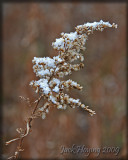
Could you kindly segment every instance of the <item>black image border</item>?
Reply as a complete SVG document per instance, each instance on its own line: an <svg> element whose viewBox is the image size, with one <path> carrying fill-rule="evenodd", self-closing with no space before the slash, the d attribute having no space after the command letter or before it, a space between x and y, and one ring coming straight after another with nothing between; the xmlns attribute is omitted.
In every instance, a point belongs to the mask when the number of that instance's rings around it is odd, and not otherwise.
<svg viewBox="0 0 128 160"><path fill-rule="evenodd" d="M126 122L128 127L128 99L127 100L128 94L128 61L128 1L126 0L1 0L0 3L0 160L4 159L2 158L3 150L3 146L5 145L3 141L3 84L2 86L3 80L2 78L3 74L3 60L2 62L3 56L3 4L8 3L41 3L45 2L50 3L55 3L57 2L62 3L67 2L71 3L76 2L95 3L125 3L126 5L126 82L127 86L126 91L126 108L127 114L126 118L127 122ZM126 130L126 137L127 143L126 141L127 147L127 152L128 150L128 128ZM127 160L128 158L128 151L127 153L126 158ZM103 160L101 159L97 159L96 157L96 160ZM42 159L37 159L40 160L44 160ZM105 160L109 160L111 159L107 159ZM118 159L118 157L115 158ZM32 160L32 158L30 159ZM27 158L26 160L28 160Z"/></svg>

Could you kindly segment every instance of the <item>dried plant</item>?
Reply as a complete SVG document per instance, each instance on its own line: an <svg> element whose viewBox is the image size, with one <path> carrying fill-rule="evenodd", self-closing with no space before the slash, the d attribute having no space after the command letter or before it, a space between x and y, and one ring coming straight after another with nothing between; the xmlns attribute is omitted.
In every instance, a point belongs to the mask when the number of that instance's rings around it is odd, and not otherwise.
<svg viewBox="0 0 128 160"><path fill-rule="evenodd" d="M35 81L34 80L30 82L30 85L34 88L36 93L39 93L39 97L34 103L35 105L30 117L27 119L26 124L26 128L24 129L21 128L17 129L17 133L18 132L20 136L7 142L6 141L6 145L10 144L12 142L19 140L19 144L16 151L14 156L13 156L8 159L16 159L19 157L19 153L24 150L22 148L23 140L29 133L32 126L32 122L34 118L41 117L42 115L42 119L44 119L49 111L50 107L55 107L58 109L65 109L68 107L74 108L76 107L80 107L87 111L92 117L95 113L96 112L90 109L81 102L80 99L75 99L64 93L65 90L69 91L68 90L73 88L75 89L82 90L82 86L76 82L70 79L68 80L62 80L63 77L72 73L72 71L77 71L83 68L84 66L85 65L81 62L84 60L84 56L79 52L85 50L85 44L89 34L93 33L94 30L104 31L104 28L110 27L117 28L117 24L113 23L112 25L108 22L103 22L102 20L99 22L87 23L83 25L79 25L75 28L76 30L75 32L67 33L61 33L61 38L56 39L56 41L52 43L53 48L58 51L58 56L55 56L52 58L47 57L41 58L34 57L33 61L33 69L36 74L37 77L39 77L39 80ZM42 98L44 98L44 102L43 107L39 107L39 103ZM71 63L77 60L81 61L80 62L79 64ZM31 107L33 103L32 102L31 104L28 98L26 100L29 104Z"/></svg>

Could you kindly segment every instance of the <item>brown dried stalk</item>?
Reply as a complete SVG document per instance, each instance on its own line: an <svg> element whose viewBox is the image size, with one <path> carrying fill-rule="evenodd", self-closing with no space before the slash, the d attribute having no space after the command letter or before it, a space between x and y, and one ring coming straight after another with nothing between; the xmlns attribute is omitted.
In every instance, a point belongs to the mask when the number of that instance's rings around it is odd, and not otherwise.
<svg viewBox="0 0 128 160"><path fill-rule="evenodd" d="M75 28L76 30L75 32L67 33L61 33L62 38L56 39L56 41L52 44L53 48L57 50L59 52L58 56L56 56L52 58L47 57L41 58L34 57L33 62L33 69L36 74L36 76L40 78L38 81L33 81L29 84L37 91L35 92L41 94L41 96L35 102L36 104L31 115L27 120L26 123L26 127L25 131L21 128L17 130L20 135L19 137L6 142L6 145L8 145L12 143L12 142L19 141L19 143L15 152L14 156L9 157L8 159L17 159L22 151L23 151L22 147L24 138L30 133L32 126L32 121L36 118L42 116L43 120L49 111L50 105L51 104L57 108L58 109L66 109L68 106L72 108L79 107L84 108L82 109L86 110L92 117L95 113L96 112L90 109L82 103L79 99L75 99L64 93L64 89L68 90L73 88L75 89L82 90L82 86L76 82L75 82L71 80L63 81L60 79L67 75L70 75L73 71L77 71L84 67L83 63L76 64L72 64L73 61L78 60L82 62L84 60L84 56L80 53L79 53L82 49L84 52L85 48L84 46L85 44L89 34L93 33L94 29L95 30L103 31L105 27L106 28L108 27L117 28L117 26L114 22L112 25L108 22L103 22L102 20L99 22L87 23L83 25L80 25ZM38 108L38 105L42 97L46 99L47 99L47 101L43 106L42 108ZM27 102L30 104L27 98Z"/></svg>
<svg viewBox="0 0 128 160"><path fill-rule="evenodd" d="M35 116L35 114L38 108L38 105L43 95L41 95L38 99L37 101L36 99L36 104L32 113L30 117L27 119L25 132L23 135L22 132L18 132L20 133L20 137L13 139L7 142L6 141L6 145L8 145L15 141L19 140L19 143L16 150L14 154L15 155L8 158L10 160L14 159L18 159L18 158L20 154L20 152L21 152L25 149L22 149L23 141L25 137L29 134L30 130L32 127L32 122L34 118L38 118Z"/></svg>

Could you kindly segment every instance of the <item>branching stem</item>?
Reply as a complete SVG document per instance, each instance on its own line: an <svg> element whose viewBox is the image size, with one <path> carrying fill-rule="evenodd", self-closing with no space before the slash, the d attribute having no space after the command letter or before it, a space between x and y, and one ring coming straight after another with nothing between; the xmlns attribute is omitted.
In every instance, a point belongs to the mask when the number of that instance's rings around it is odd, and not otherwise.
<svg viewBox="0 0 128 160"><path fill-rule="evenodd" d="M15 152L14 156L9 157L8 160L16 159L14 160L18 159L19 155L20 157L20 152L23 151L22 147L24 138L28 135L32 126L32 124L31 124L34 118L34 115L38 107L38 105L43 95L41 95L38 99L33 111L31 115L31 117L29 117L26 123L26 128L23 136L21 133L20 137L14 139L7 142L6 141L6 145L8 145L13 142L19 140L19 145L18 143L17 150Z"/></svg>

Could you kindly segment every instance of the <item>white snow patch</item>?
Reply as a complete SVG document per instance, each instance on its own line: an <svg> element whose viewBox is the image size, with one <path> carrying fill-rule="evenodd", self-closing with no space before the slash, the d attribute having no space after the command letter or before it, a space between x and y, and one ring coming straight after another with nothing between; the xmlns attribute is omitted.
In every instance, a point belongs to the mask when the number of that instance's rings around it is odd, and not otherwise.
<svg viewBox="0 0 128 160"><path fill-rule="evenodd" d="M100 25L107 25L108 27L112 27L112 26L109 22L105 22L102 20L99 21L101 22L96 22L90 23L88 22L83 25L78 25L77 28L80 28L85 26L86 27L91 27L95 28Z"/></svg>
<svg viewBox="0 0 128 160"><path fill-rule="evenodd" d="M54 92L58 93L59 92L59 88L60 80L56 78L55 79L54 77L52 81L56 83L56 85L53 90Z"/></svg>
<svg viewBox="0 0 128 160"><path fill-rule="evenodd" d="M69 98L69 101L75 103L79 103L79 99Z"/></svg>
<svg viewBox="0 0 128 160"><path fill-rule="evenodd" d="M37 72L38 77L39 76L41 76L50 75L50 71L47 69L43 70L43 69Z"/></svg>
<svg viewBox="0 0 128 160"><path fill-rule="evenodd" d="M41 89L42 89L44 94L47 94L52 90L49 88L48 81L47 79L39 79L41 80L35 81L36 85L39 85Z"/></svg>
<svg viewBox="0 0 128 160"><path fill-rule="evenodd" d="M71 40L72 41L73 41L78 38L77 32L71 32L69 33L65 33L64 36L65 36Z"/></svg>
<svg viewBox="0 0 128 160"><path fill-rule="evenodd" d="M55 97L51 95L50 97L49 97L51 101L55 104L57 103L56 100L56 98Z"/></svg>
<svg viewBox="0 0 128 160"><path fill-rule="evenodd" d="M40 64L38 63L43 63L47 66L53 68L55 68L55 60L49 57L40 58L34 57L33 63L34 62L36 62L36 65Z"/></svg>
<svg viewBox="0 0 128 160"><path fill-rule="evenodd" d="M56 40L53 44L56 48L60 48L59 49L64 47L64 39L63 38L60 38L56 39Z"/></svg>

